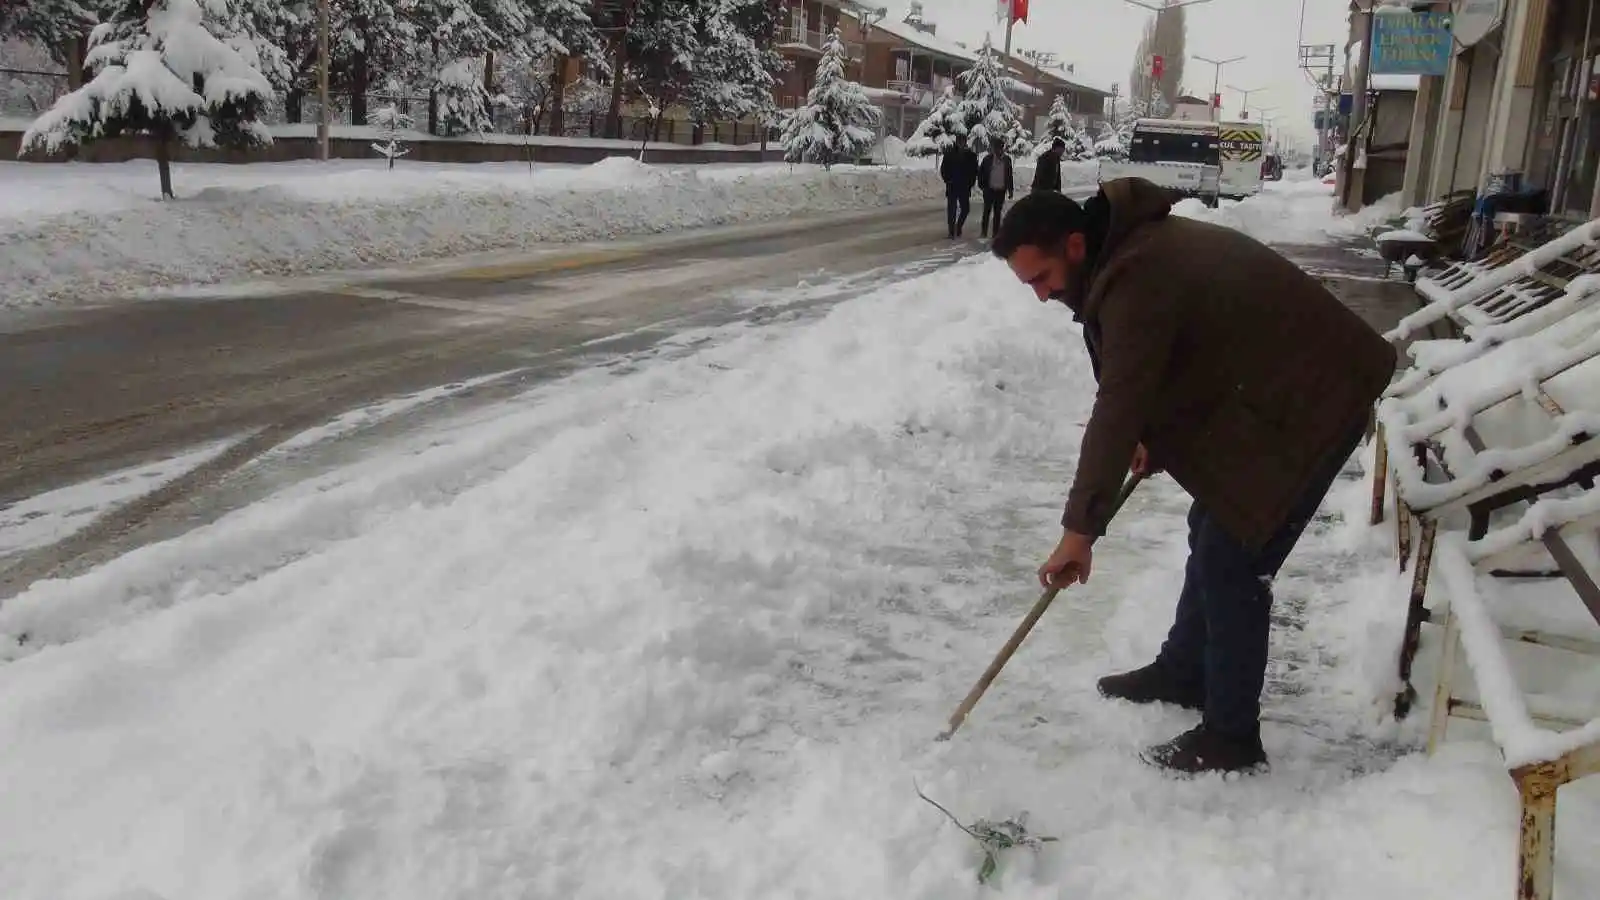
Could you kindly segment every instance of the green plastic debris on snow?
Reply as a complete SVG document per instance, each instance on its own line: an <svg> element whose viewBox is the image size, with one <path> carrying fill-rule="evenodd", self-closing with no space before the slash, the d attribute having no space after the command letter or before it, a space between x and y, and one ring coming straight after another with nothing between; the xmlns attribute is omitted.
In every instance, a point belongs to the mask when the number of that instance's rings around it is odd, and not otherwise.
<svg viewBox="0 0 1600 900"><path fill-rule="evenodd" d="M978 882L984 885L997 870L1000 856L1003 851L1017 847L1037 849L1044 843L1058 841L1057 837L1031 834L1026 827L1027 813L1023 813L1015 819L1008 819L997 822L985 819L977 819L970 827L964 824L946 808L929 798L914 781L914 786L919 797L940 811L959 828L977 841L984 853L984 859L978 873Z"/></svg>

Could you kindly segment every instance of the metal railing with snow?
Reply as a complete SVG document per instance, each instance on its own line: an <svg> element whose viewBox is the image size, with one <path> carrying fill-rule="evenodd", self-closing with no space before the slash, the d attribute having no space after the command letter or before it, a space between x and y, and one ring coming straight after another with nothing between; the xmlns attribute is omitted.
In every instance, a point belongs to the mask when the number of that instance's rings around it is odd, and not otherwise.
<svg viewBox="0 0 1600 900"><path fill-rule="evenodd" d="M1582 226L1514 260L1449 284L1418 284L1429 304L1389 334L1398 340L1447 317L1465 329L1460 340L1419 342L1411 351L1414 364L1396 380L1377 405L1372 523L1380 523L1392 481L1398 563L1410 576L1407 617L1398 663L1401 692L1395 699L1396 718L1406 717L1418 695L1411 678L1426 623L1441 627L1427 741L1430 755L1442 744L1452 717L1486 722L1522 799L1516 900L1550 900L1554 896L1555 802L1560 786L1600 772L1600 717L1584 705L1594 697L1560 698L1562 684L1600 679L1600 382L1600 260L1600 220ZM1555 701L1545 691L1534 701L1526 698L1530 657L1559 660ZM1436 564L1445 590L1427 607L1429 582ZM1458 683L1463 658L1473 684ZM1413 530L1420 530L1413 558Z"/></svg>

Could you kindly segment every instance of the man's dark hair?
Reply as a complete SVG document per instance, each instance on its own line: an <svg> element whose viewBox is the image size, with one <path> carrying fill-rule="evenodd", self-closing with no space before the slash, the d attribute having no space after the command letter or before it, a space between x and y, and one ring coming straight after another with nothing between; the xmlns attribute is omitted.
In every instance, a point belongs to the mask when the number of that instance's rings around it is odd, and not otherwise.
<svg viewBox="0 0 1600 900"><path fill-rule="evenodd" d="M1065 142L1063 138L1058 136L1052 142L1052 146L1056 148L1065 148Z"/></svg>
<svg viewBox="0 0 1600 900"><path fill-rule="evenodd" d="M1059 246L1069 234L1086 232L1089 220L1083 207L1070 197L1051 191L1030 194L1015 203L1007 213L997 230L991 246L993 254L1000 259L1008 259L1021 247L1053 248Z"/></svg>

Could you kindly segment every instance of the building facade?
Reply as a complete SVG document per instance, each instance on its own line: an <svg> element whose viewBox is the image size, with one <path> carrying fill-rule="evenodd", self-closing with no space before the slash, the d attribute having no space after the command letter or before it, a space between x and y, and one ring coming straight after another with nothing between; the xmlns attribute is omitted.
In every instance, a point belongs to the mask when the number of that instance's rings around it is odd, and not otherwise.
<svg viewBox="0 0 1600 900"><path fill-rule="evenodd" d="M1413 11L1452 12L1455 16L1444 73L1417 76L1401 91L1381 76L1369 76L1369 113L1354 129L1352 166L1340 169L1340 190L1352 210L1398 189L1405 205L1421 205L1460 192L1518 195L1554 214L1587 217L1600 216L1600 118L1595 114L1600 103L1600 0L1457 0L1410 4ZM1374 0L1359 0L1351 8L1350 75L1368 59L1366 44ZM1406 146L1399 179L1384 171L1383 158L1397 143ZM1398 92L1408 96L1405 104L1387 98Z"/></svg>
<svg viewBox="0 0 1600 900"><path fill-rule="evenodd" d="M939 33L938 25L925 17L920 3L911 3L909 13L899 20L884 18L882 8L851 0L786 0L785 18L788 28L781 33L778 49L792 65L773 92L780 110L802 104L812 85L821 42L837 25L848 54L847 75L862 84L884 114L884 132L908 139L948 88L959 86L956 78L975 64L980 42L967 43ZM1010 97L1023 107L1023 122L1035 129L1057 96L1063 96L1074 115L1091 123L1103 118L1110 91L1078 79L1068 66L1040 67L1015 53L1008 67Z"/></svg>

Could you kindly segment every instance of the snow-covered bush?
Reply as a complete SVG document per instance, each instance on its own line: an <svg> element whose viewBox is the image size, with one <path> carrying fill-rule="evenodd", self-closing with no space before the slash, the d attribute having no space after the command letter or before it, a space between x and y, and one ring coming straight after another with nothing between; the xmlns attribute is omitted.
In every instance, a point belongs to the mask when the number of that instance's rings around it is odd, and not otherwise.
<svg viewBox="0 0 1600 900"><path fill-rule="evenodd" d="M960 111L960 101L955 92L954 85L946 88L943 94L929 114L918 127L905 147L906 155L912 157L940 156L954 145L956 137L968 135L967 128Z"/></svg>
<svg viewBox="0 0 1600 900"><path fill-rule="evenodd" d="M28 129L22 141L23 154L39 149L50 154L88 141L128 134L145 134L155 138L162 196L173 197L170 170L171 143L181 140L190 147L248 147L270 144L270 133L260 118L273 92L269 82L244 54L212 32L212 27L225 28L230 16L225 0L124 0L109 21L94 28L84 70L95 74L83 87L61 98Z"/></svg>
<svg viewBox="0 0 1600 900"><path fill-rule="evenodd" d="M408 154L410 149L399 140L400 133L412 128L414 124L412 117L400 111L396 105L391 102L369 113L367 118L370 125L379 130L384 139L371 145L378 154L388 160L389 168L393 170L395 160Z"/></svg>
<svg viewBox="0 0 1600 900"><path fill-rule="evenodd" d="M440 133L445 136L485 133L494 130L490 110L491 98L483 82L483 63L481 59L462 58L446 63L436 74L435 83L438 99L437 123Z"/></svg>
<svg viewBox="0 0 1600 900"><path fill-rule="evenodd" d="M1083 160L1093 157L1093 151L1091 143L1068 111L1064 96L1058 95L1054 100L1048 114L1048 118L1033 150L1035 155L1048 151L1056 139L1061 139L1065 145L1063 158L1067 160Z"/></svg>
<svg viewBox="0 0 1600 900"><path fill-rule="evenodd" d="M840 31L836 27L827 42L817 68L813 88L808 92L806 104L787 113L783 119L781 143L788 161L818 163L827 168L840 161L854 161L869 152L875 143L880 114L860 85L845 78L845 51Z"/></svg>
<svg viewBox="0 0 1600 900"><path fill-rule="evenodd" d="M1134 125L1149 105L1143 101L1132 103L1119 103L1112 113L1112 118L1099 123L1100 133L1092 148L1094 158L1127 159L1131 145Z"/></svg>

